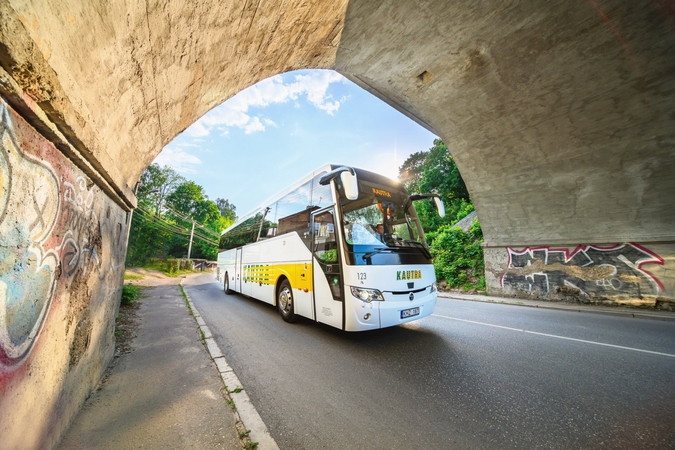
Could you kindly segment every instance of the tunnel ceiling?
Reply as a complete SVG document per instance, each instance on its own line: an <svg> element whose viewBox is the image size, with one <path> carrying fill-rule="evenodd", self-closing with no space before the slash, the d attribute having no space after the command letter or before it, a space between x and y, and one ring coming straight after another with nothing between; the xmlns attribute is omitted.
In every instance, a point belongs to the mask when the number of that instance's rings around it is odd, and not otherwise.
<svg viewBox="0 0 675 450"><path fill-rule="evenodd" d="M61 150L75 158L127 205L133 203L132 187L163 146L208 111L241 90L276 73L303 68L333 68L443 138L457 162L477 208L488 246L554 244L675 241L675 112L675 10L669 3L589 0L585 2L448 2L444 0L387 2L367 0L286 2L230 1L160 2L28 1L0 0L0 65L0 91L44 133L56 135Z"/></svg>

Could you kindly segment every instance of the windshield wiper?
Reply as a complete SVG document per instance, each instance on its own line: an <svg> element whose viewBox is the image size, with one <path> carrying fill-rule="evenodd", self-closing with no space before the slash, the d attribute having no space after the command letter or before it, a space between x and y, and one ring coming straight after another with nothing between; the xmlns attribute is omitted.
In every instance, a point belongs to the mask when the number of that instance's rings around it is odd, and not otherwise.
<svg viewBox="0 0 675 450"><path fill-rule="evenodd" d="M365 260L370 259L373 255L384 252L389 251L387 252L392 252L396 250L396 248L384 247L380 247L364 254L361 259Z"/></svg>

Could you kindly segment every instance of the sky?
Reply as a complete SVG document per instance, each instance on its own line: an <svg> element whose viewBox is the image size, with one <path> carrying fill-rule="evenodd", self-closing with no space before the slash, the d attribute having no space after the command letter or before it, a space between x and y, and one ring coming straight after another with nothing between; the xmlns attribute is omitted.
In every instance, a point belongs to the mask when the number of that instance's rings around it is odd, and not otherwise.
<svg viewBox="0 0 675 450"><path fill-rule="evenodd" d="M202 186L209 199L225 198L235 205L237 216L242 217L279 192L290 186L319 167L330 163L350 165L396 178L399 167L411 153L431 149L435 135L334 71L326 70L301 70L274 76L247 88L203 116L166 146L154 161L161 166L168 165L184 177Z"/></svg>

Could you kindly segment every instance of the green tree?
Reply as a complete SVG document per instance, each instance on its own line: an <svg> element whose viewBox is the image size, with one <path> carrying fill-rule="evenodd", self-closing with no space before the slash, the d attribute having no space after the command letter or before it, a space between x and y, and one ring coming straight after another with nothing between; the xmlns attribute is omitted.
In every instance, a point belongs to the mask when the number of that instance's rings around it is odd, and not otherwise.
<svg viewBox="0 0 675 450"><path fill-rule="evenodd" d="M468 190L453 158L443 141L437 138L429 150L412 153L399 169L399 177L410 193L438 193L445 204L446 214L445 218L440 218L431 200L416 201L415 207L426 234L432 255L438 281L446 287L485 290L484 265L482 246L483 240L479 222L476 218L468 232L452 225L463 218L474 210Z"/></svg>
<svg viewBox="0 0 675 450"><path fill-rule="evenodd" d="M168 166L161 167L157 164L150 164L143 173L139 182L137 193L139 203L148 207L152 206L156 214L160 213L165 200L181 183L185 182L184 178L178 174L175 170Z"/></svg>
<svg viewBox="0 0 675 450"><path fill-rule="evenodd" d="M191 181L185 181L179 185L166 199L168 214L175 223L182 227L191 228L193 220L204 227L195 226L191 257L196 258L215 259L217 255L217 242L219 238L219 233L234 221L222 216L221 211L217 205L206 196L203 187ZM182 257L187 255L189 243L177 235L174 239L169 252L173 256Z"/></svg>
<svg viewBox="0 0 675 450"><path fill-rule="evenodd" d="M236 206L232 204L226 199L217 198L215 202L217 206L220 211L222 217L226 219L230 219L232 223L236 220L237 216L236 215Z"/></svg>
<svg viewBox="0 0 675 450"><path fill-rule="evenodd" d="M175 189L184 179L168 166L161 167L155 163L146 168L139 181L137 192L138 206L133 215L127 253L127 264L132 265L142 264L150 258L165 256L169 248L173 233L164 223L160 216L165 198L172 193Z"/></svg>
<svg viewBox="0 0 675 450"><path fill-rule="evenodd" d="M429 152L421 151L410 155L399 168L399 179L410 193L415 193L419 192L419 183L422 178L423 172L423 167Z"/></svg>
<svg viewBox="0 0 675 450"><path fill-rule="evenodd" d="M441 139L435 139L429 151L422 151L411 154L399 169L399 176L409 193L427 193L431 192L439 194L446 207L446 218L440 218L431 200L419 201L414 204L426 233L437 230L440 226L452 224L461 219L474 210L468 191L454 160L447 147Z"/></svg>
<svg viewBox="0 0 675 450"><path fill-rule="evenodd" d="M127 260L128 265L142 265L150 258L164 258L168 256L186 257L193 220L195 225L191 257L197 258L216 259L219 233L234 222L233 214L223 217L221 210L213 201L208 200L203 188L192 181L188 181L167 166L163 167L153 164L146 169L142 175L137 192L138 198L138 207L134 213L131 228ZM231 212L235 211L235 206L228 202L222 206L227 206Z"/></svg>

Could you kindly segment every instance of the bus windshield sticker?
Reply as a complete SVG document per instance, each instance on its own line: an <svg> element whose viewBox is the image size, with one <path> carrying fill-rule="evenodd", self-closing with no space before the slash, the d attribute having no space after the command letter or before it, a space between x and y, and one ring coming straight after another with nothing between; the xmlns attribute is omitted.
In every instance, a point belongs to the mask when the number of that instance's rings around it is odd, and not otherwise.
<svg viewBox="0 0 675 450"><path fill-rule="evenodd" d="M396 280L405 280L418 279L422 278L421 271L419 270L411 270L407 271L397 271Z"/></svg>
<svg viewBox="0 0 675 450"><path fill-rule="evenodd" d="M392 198L392 196L390 192L384 190L378 189L373 187L372 190L375 195L378 196L390 198Z"/></svg>

